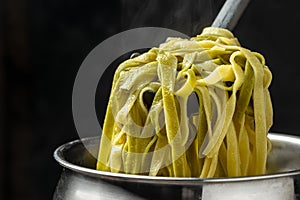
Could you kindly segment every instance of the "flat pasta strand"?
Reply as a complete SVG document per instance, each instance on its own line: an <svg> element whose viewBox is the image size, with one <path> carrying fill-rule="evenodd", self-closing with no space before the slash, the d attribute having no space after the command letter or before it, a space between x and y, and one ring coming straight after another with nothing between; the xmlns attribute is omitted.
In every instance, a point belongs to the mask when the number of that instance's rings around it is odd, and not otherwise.
<svg viewBox="0 0 300 200"><path fill-rule="evenodd" d="M183 177L199 177L203 178L243 176L265 174L267 158L272 146L267 136L273 122L273 108L269 89L272 79L272 73L265 63L264 56L241 46L237 38L228 30L221 28L207 27L198 35L189 39L185 39L174 37L167 38L165 42L136 57L122 62L115 72L104 122L96 169L109 172L158 176ZM197 99L197 103L191 104L193 97Z"/></svg>

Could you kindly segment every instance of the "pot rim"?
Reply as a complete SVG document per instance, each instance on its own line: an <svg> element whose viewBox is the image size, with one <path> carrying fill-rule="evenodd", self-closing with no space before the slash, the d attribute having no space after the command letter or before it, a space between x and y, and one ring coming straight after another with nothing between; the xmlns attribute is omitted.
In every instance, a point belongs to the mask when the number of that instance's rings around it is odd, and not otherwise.
<svg viewBox="0 0 300 200"><path fill-rule="evenodd" d="M74 164L66 160L64 156L64 152L69 149L77 145L100 138L98 137L87 137L89 138L78 139L64 144L55 149L53 154L54 158L64 169L68 169L74 172L96 178L107 180L114 180L126 182L133 182L154 184L181 185L195 185L213 183L221 183L238 182L253 181L286 177L290 177L300 175L300 169L283 172L266 174L262 175L249 176L233 177L209 178L183 177L166 177L156 176L136 175L119 173L107 172L89 168ZM279 133L269 133L268 136L271 140L288 142L300 146L300 137L295 135L291 135Z"/></svg>

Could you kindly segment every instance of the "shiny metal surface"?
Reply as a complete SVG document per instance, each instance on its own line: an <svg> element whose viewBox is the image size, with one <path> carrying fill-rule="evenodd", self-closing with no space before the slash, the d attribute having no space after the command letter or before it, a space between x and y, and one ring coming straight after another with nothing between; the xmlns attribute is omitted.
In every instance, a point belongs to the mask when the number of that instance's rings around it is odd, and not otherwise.
<svg viewBox="0 0 300 200"><path fill-rule="evenodd" d="M52 199L59 200L63 199L70 200L79 200L126 199L130 200L139 199L203 199L207 200L212 199L226 199L226 194L231 196L229 199L240 199L242 194L246 197L242 199L251 199L264 198L268 196L272 199L284 199L289 200L300 199L300 137L283 134L274 133L270 133L269 137L272 143L272 150L269 155L267 164L268 172L266 175L259 176L228 178L215 178L211 179L189 178L154 177L133 175L105 172L95 170L96 160L90 153L97 154L99 141L99 138L87 138L83 141L85 145L79 140L73 141L57 148L54 153L54 157L58 163L62 166L62 172Z"/></svg>

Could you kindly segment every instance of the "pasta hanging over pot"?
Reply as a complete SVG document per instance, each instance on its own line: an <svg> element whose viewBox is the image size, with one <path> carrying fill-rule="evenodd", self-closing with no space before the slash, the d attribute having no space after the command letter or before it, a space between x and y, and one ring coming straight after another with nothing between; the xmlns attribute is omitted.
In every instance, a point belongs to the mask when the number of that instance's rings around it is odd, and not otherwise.
<svg viewBox="0 0 300 200"><path fill-rule="evenodd" d="M226 177L264 174L266 170L267 155L271 148L267 135L273 121L272 103L268 89L272 79L272 75L262 55L242 47L231 32L223 28L206 27L201 34L190 39L174 38L169 38L158 47L153 48L137 57L127 60L120 64L115 73L109 101L107 108L100 145L97 166L98 170L122 173L156 176L183 177ZM196 105L190 105L192 98L196 98Z"/></svg>

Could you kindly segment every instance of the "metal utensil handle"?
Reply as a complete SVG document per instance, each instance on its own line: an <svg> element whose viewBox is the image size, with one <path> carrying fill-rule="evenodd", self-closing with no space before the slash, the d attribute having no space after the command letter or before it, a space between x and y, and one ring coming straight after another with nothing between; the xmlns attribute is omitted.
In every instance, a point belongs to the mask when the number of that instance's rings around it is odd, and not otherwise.
<svg viewBox="0 0 300 200"><path fill-rule="evenodd" d="M225 28L231 30L233 30L244 11L250 1L251 0L226 0L226 1L219 12L217 16L213 22L212 26L215 27Z"/></svg>

